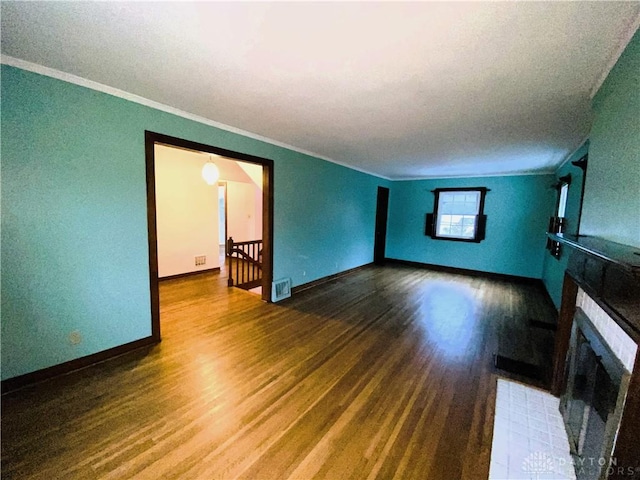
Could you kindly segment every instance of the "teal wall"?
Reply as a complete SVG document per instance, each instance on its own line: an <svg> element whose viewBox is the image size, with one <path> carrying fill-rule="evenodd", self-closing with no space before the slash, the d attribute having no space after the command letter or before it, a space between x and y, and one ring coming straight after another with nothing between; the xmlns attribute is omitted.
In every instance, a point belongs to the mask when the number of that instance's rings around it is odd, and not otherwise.
<svg viewBox="0 0 640 480"><path fill-rule="evenodd" d="M541 278L546 239L545 234L549 213L553 207L554 195L550 187L554 181L553 175L526 175L516 176L422 180L394 182L391 186L387 256L396 259L533 278ZM487 218L486 239L479 243L434 240L424 235L426 212L433 212L434 198L433 189L451 187L469 187L482 186L492 189L486 194L485 211Z"/></svg>
<svg viewBox="0 0 640 480"><path fill-rule="evenodd" d="M291 277L294 286L372 261L377 186L390 182L277 146L218 129L73 84L2 65L2 143L1 147L2 253L2 379L7 379L150 336L150 301L149 294L144 137L144 130L148 130L270 159L275 161L274 278ZM79 345L71 345L67 336L77 329L84 339Z"/></svg>
<svg viewBox="0 0 640 480"><path fill-rule="evenodd" d="M372 262L377 190L378 185L389 186L387 181L327 162L292 154L276 159L275 225L275 242L274 279L281 277L291 277L294 286L306 283L348 269Z"/></svg>
<svg viewBox="0 0 640 480"><path fill-rule="evenodd" d="M565 260L555 261L544 251L546 223L554 205L553 176L520 176L390 182L280 147L215 128L82 87L2 65L1 226L2 257L1 286L2 379L10 378L150 336L150 321L144 149L144 129L270 159L275 161L274 278L290 277L295 286L372 261L377 185L391 187L387 255L398 259L543 279L554 302L558 305ZM595 119L591 133L581 232L640 247L640 32L636 34L593 101ZM486 198L487 238L479 244L433 240L424 235L425 213L433 210L434 187L485 186L491 189ZM71 345L67 336L77 329L84 339L79 345ZM570 190L570 209L577 189L577 181Z"/></svg>
<svg viewBox="0 0 640 480"><path fill-rule="evenodd" d="M555 177L557 179L570 173L572 179L568 194L565 216L567 220L566 233L574 235L578 233L578 224L580 212L580 203L582 184L584 179L583 171L579 168L572 165L571 162L578 160L589 151L589 142L585 142L556 172ZM561 300L562 286L570 252L567 248L563 248L561 256L557 259L547 252L544 256L543 275L542 279L549 294L556 308L560 307ZM555 200L547 216L550 217L555 214L555 201L557 195L553 189L550 193Z"/></svg>
<svg viewBox="0 0 640 480"><path fill-rule="evenodd" d="M589 150L589 163L585 181L585 191L580 230L581 235L597 236L621 243L640 247L640 30L635 35L608 76L593 101L594 121L590 134L589 142L573 155L570 161L577 159ZM560 307L563 278L569 256L566 249L557 261L549 255L545 255L543 281L556 307ZM567 162L556 173L556 178L571 172L573 179L570 189L567 216L569 223L568 233L575 233L579 204L579 183L575 181L582 178L582 172Z"/></svg>
<svg viewBox="0 0 640 480"><path fill-rule="evenodd" d="M635 35L610 73L593 101L594 121L590 135L590 149L589 164L586 181L581 233L601 237L617 242L640 247L640 29Z"/></svg>

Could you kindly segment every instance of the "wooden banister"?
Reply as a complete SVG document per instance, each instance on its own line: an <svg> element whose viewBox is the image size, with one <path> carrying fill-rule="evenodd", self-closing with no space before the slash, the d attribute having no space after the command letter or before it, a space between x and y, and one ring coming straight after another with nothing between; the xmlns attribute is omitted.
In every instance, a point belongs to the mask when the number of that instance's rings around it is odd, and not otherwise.
<svg viewBox="0 0 640 480"><path fill-rule="evenodd" d="M235 242L231 236L227 242L227 253L229 269L228 287L234 286L245 289L250 289L261 285L262 279L262 240L256 240Z"/></svg>

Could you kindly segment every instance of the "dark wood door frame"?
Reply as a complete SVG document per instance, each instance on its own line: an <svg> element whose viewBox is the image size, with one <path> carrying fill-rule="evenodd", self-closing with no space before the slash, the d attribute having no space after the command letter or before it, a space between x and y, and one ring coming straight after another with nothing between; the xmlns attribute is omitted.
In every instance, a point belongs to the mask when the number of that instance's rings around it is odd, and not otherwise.
<svg viewBox="0 0 640 480"><path fill-rule="evenodd" d="M389 188L378 186L377 193L376 218L375 223L374 252L374 263L378 265L383 265L385 261L386 239L388 212Z"/></svg>
<svg viewBox="0 0 640 480"><path fill-rule="evenodd" d="M149 131L145 131L145 150L147 194L147 217L149 252L149 266L152 336L156 341L160 341L160 319L158 265L155 178L155 145L158 144L183 149L214 154L241 161L257 164L263 166L263 226L262 230L263 242L263 271L262 300L271 302L271 286L273 275L273 248L274 162L268 159L242 153Z"/></svg>

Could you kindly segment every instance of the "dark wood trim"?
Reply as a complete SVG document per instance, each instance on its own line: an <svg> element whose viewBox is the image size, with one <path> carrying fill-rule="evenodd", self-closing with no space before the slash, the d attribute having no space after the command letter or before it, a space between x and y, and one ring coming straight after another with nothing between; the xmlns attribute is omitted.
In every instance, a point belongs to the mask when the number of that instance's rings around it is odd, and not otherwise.
<svg viewBox="0 0 640 480"><path fill-rule="evenodd" d="M76 359L5 380L1 381L1 391L3 395L36 383L39 383L55 377L61 376L122 355L146 347L157 344L158 342L153 335L144 338Z"/></svg>
<svg viewBox="0 0 640 480"><path fill-rule="evenodd" d="M565 378L566 358L569 346L571 334L576 307L576 300L578 287L569 274L565 273L564 278L560 312L559 312L557 329L555 335L552 372L551 389L552 394L559 397L564 392L565 384Z"/></svg>
<svg viewBox="0 0 640 480"><path fill-rule="evenodd" d="M579 168L584 172L586 173L586 172L588 165L588 153L587 153L579 159L571 162L572 164L573 165Z"/></svg>
<svg viewBox="0 0 640 480"><path fill-rule="evenodd" d="M145 150L147 181L147 207L149 254L152 324L152 334L159 342L161 337L160 332L157 251L156 203L155 198L155 143L176 148L215 154L234 160L247 162L263 166L263 268L262 299L271 302L271 286L273 275L273 250L274 174L274 164L273 160L221 148L150 131L145 131Z"/></svg>
<svg viewBox="0 0 640 480"><path fill-rule="evenodd" d="M463 242L466 243L474 243L476 244L481 242L479 240L469 239L457 238L453 237L449 238L447 237L439 236L433 235L435 236L429 237L434 240L445 241Z"/></svg>
<svg viewBox="0 0 640 480"><path fill-rule="evenodd" d="M585 193L585 184L588 165L588 153L579 159L579 160L571 162L571 164L581 169L582 171L581 185L580 202L578 213L577 223L575 231L576 235L580 235L580 228L582 215L584 195Z"/></svg>
<svg viewBox="0 0 640 480"><path fill-rule="evenodd" d="M630 323L629 318L620 312L615 304L608 302L609 299L602 296L602 290L598 291L591 285L583 283L583 278L573 272L569 269L566 270L568 274L588 296L614 320L633 341L640 344L640 329L638 326L638 320L637 316L640 312L638 308L634 309L631 302L627 303L626 307L631 307L630 310L635 311L636 316L633 323ZM624 272L620 270L616 272L614 268L605 276L610 279L612 277L624 281L625 277ZM639 297L635 296L635 303L639 304ZM613 300L619 300L614 297Z"/></svg>
<svg viewBox="0 0 640 480"><path fill-rule="evenodd" d="M261 257L263 250L263 240L255 240L239 242L235 242L230 236L227 242L228 257L227 258L227 270L228 274L227 285L230 287L234 286L243 289L248 290L263 285L263 266Z"/></svg>
<svg viewBox="0 0 640 480"><path fill-rule="evenodd" d="M570 187L572 178L570 173L565 176L558 178L557 182L551 186L556 192L556 199L553 217L551 217L555 219L562 218L564 219L564 217L558 217L561 195L561 190L564 185ZM554 228L553 233L557 233L561 231ZM568 195L567 200L568 202ZM566 208L566 202L565 205Z"/></svg>
<svg viewBox="0 0 640 480"><path fill-rule="evenodd" d="M145 152L146 174L147 200L147 222L149 257L149 273L150 295L151 320L152 336L156 342L161 342L160 323L159 278L157 243L157 227L156 204L155 179L155 148L156 136L151 132L145 131Z"/></svg>
<svg viewBox="0 0 640 480"><path fill-rule="evenodd" d="M568 235L560 233L558 234L548 234L554 240L594 257L599 260L617 265L630 272L640 279L640 249L632 246L626 245L596 237Z"/></svg>
<svg viewBox="0 0 640 480"><path fill-rule="evenodd" d="M640 457L638 449L638 432L640 432L640 349L639 347L635 360L635 367L629 382L625 404L617 437L612 458L616 460L617 464L613 474L606 478L610 479L626 480L631 479L640 479Z"/></svg>
<svg viewBox="0 0 640 480"><path fill-rule="evenodd" d="M190 272L168 276L158 278L160 282L164 281L178 279L188 277L209 273L220 272L221 267L215 267L213 268Z"/></svg>
<svg viewBox="0 0 640 480"><path fill-rule="evenodd" d="M265 160L263 167L263 200L262 204L263 214L263 229L262 236L263 244L262 267L262 299L266 302L271 302L273 270L274 220L274 165L272 160Z"/></svg>
<svg viewBox="0 0 640 480"><path fill-rule="evenodd" d="M440 192L463 191L482 191L486 193L487 192L491 191L492 190L486 187L447 187L445 188L437 188L430 191L433 193Z"/></svg>
<svg viewBox="0 0 640 480"><path fill-rule="evenodd" d="M387 258L386 261L395 264L427 269L447 273L488 278L505 281L513 282L522 284L541 285L542 283L541 279L490 272L481 271L448 266L411 261L391 258Z"/></svg>
<svg viewBox="0 0 640 480"><path fill-rule="evenodd" d="M187 150L194 151L216 154L234 160L239 160L264 166L267 165L273 166L273 161L268 159L222 148L167 135L148 131L144 132L153 137L155 143L171 147L180 148Z"/></svg>
<svg viewBox="0 0 640 480"><path fill-rule="evenodd" d="M479 243L485 239L486 231L486 217L484 210L486 193L492 190L485 187L462 187L460 188L449 187L445 188L437 188L431 191L435 195L432 217L431 232L429 232L429 214L427 214L427 224L425 228L425 234L434 240L438 240L453 241L471 243ZM475 234L473 238L466 238L450 237L437 235L437 224L438 216L439 196L441 192L456 192L454 191L469 192L480 192L480 199L478 211L476 217Z"/></svg>
<svg viewBox="0 0 640 480"><path fill-rule="evenodd" d="M340 272L324 277L315 280L301 285L296 286L291 289L292 294L296 294L301 292L318 286L339 278L349 275L366 268L375 264L372 262Z"/></svg>
<svg viewBox="0 0 640 480"><path fill-rule="evenodd" d="M570 186L572 181L572 177L570 173L562 177L559 177L557 181L552 187L553 188L557 190L559 192L562 186L566 184L566 185ZM557 212L557 207L556 210Z"/></svg>
<svg viewBox="0 0 640 480"><path fill-rule="evenodd" d="M550 238L557 241L571 249L566 271L577 284L597 303L608 313L611 317L636 343L640 342L640 249L594 237L558 235L549 234Z"/></svg>

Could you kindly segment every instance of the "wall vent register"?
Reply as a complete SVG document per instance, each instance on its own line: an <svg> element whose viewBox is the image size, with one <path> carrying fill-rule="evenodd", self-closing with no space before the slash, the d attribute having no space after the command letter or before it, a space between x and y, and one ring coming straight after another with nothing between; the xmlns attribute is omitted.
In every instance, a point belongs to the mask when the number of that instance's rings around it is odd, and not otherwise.
<svg viewBox="0 0 640 480"><path fill-rule="evenodd" d="M272 285L272 301L276 302L282 300L291 296L291 281L289 278L287 278L274 281Z"/></svg>

